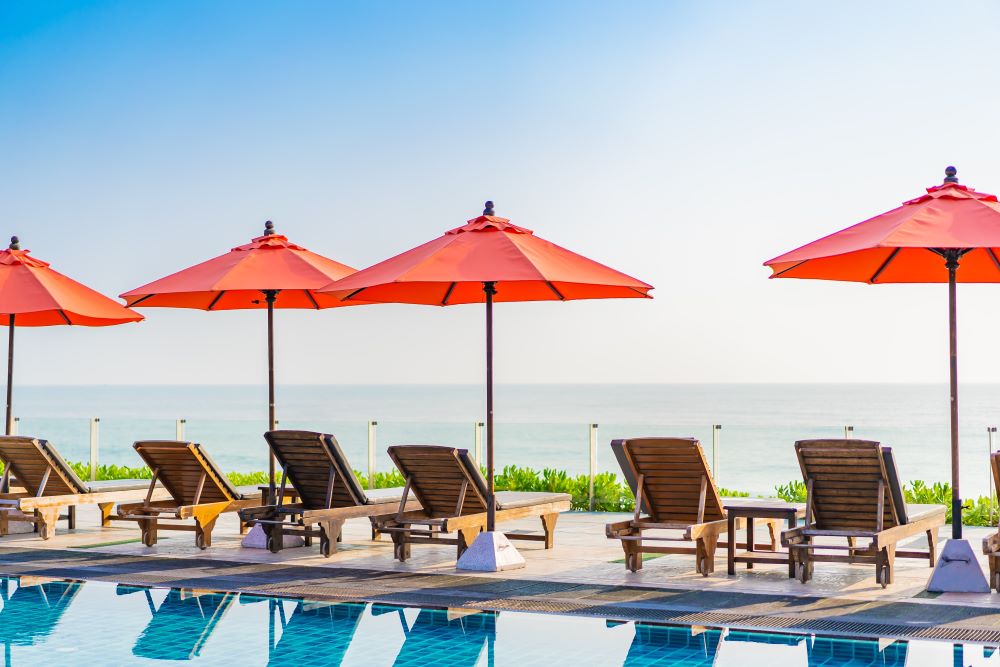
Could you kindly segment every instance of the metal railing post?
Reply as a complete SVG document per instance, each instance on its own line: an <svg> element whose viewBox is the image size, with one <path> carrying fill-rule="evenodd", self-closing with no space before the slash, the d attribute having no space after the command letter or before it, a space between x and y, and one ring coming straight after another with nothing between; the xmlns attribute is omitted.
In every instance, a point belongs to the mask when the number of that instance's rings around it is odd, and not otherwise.
<svg viewBox="0 0 1000 667"><path fill-rule="evenodd" d="M719 459L721 443L721 436L722 424L712 424L712 455L713 459L712 466L712 471L716 484L719 484Z"/></svg>
<svg viewBox="0 0 1000 667"><path fill-rule="evenodd" d="M13 417L11 431L11 435L19 435L19 417Z"/></svg>
<svg viewBox="0 0 1000 667"><path fill-rule="evenodd" d="M185 431L186 419L182 419L175 420L175 440L179 441L183 441L185 437Z"/></svg>
<svg viewBox="0 0 1000 667"><path fill-rule="evenodd" d="M97 479L99 452L99 418L91 418L90 423L90 481L96 481Z"/></svg>
<svg viewBox="0 0 1000 667"><path fill-rule="evenodd" d="M484 422L478 421L474 423L474 445L475 459L478 466L482 467L482 447Z"/></svg>
<svg viewBox="0 0 1000 667"><path fill-rule="evenodd" d="M591 423L589 426L589 451L590 455L589 464L589 508L591 512L595 511L595 493L594 488L597 463L597 447L598 423Z"/></svg>
<svg viewBox="0 0 1000 667"><path fill-rule="evenodd" d="M844 425L844 439L852 439L854 434L854 425Z"/></svg>
<svg viewBox="0 0 1000 667"><path fill-rule="evenodd" d="M989 492L990 502L989 516L990 524L993 525L993 508L996 504L997 499L995 490L994 481L992 478L992 464L987 469L988 480L987 480ZM994 451L993 442L994 435L997 431L997 426L987 426L989 456L991 460Z"/></svg>
<svg viewBox="0 0 1000 667"><path fill-rule="evenodd" d="M368 422L368 486L369 490L375 489L375 464L376 433L377 421L373 420Z"/></svg>

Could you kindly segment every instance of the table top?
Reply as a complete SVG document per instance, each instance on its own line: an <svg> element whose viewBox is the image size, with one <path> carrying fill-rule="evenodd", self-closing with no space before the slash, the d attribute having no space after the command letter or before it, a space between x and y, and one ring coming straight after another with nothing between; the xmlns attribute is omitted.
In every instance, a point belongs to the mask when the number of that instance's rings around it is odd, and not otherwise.
<svg viewBox="0 0 1000 667"><path fill-rule="evenodd" d="M728 514L735 516L748 516L752 515L763 516L770 514L781 516L792 515L804 512L806 506L802 503L790 503L777 499L753 499L753 502L724 503L724 508Z"/></svg>

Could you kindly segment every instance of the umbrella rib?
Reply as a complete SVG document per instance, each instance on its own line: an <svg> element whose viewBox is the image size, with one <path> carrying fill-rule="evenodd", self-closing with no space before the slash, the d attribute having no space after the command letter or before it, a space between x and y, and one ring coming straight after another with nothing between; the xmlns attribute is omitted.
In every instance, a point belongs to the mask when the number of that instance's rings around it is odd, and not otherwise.
<svg viewBox="0 0 1000 667"><path fill-rule="evenodd" d="M560 292L554 285L551 281L546 281L546 284L552 291L557 297L560 301L565 301L565 298Z"/></svg>
<svg viewBox="0 0 1000 667"><path fill-rule="evenodd" d="M143 296L137 300L129 304L128 303L128 307L133 307L157 295L154 294L148 294Z"/></svg>
<svg viewBox="0 0 1000 667"><path fill-rule="evenodd" d="M63 309L58 310L58 311L61 316L64 320L67 325L71 325L73 324Z"/></svg>
<svg viewBox="0 0 1000 667"><path fill-rule="evenodd" d="M307 289L303 290L309 300L315 309L319 309L320 308L312 293Z"/></svg>
<svg viewBox="0 0 1000 667"><path fill-rule="evenodd" d="M207 310L211 311L217 303L227 291L223 290L211 301L207 309Z"/></svg>
<svg viewBox="0 0 1000 667"><path fill-rule="evenodd" d="M355 296L367 288L362 287L352 292L346 296L342 299L344 301L352 299Z"/></svg>
<svg viewBox="0 0 1000 667"><path fill-rule="evenodd" d="M872 276L868 282L873 285L878 278L903 248L896 247L892 252L887 259L883 262Z"/></svg>
<svg viewBox="0 0 1000 667"><path fill-rule="evenodd" d="M449 299L451 295L457 284L458 283L454 281L450 283L450 284L442 300L441 305L446 306Z"/></svg>
<svg viewBox="0 0 1000 667"><path fill-rule="evenodd" d="M985 248L988 254L992 260L996 268L1000 271L1000 261L997 257L993 249L991 248Z"/></svg>
<svg viewBox="0 0 1000 667"><path fill-rule="evenodd" d="M786 273L795 269L809 261L810 260L804 260L797 263L792 266L777 273L772 276L774 278L782 277Z"/></svg>

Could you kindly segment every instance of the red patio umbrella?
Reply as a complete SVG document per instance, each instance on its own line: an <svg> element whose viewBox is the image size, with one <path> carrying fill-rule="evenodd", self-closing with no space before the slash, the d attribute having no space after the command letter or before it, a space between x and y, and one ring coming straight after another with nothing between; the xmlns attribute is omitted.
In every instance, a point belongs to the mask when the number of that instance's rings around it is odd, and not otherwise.
<svg viewBox="0 0 1000 667"><path fill-rule="evenodd" d="M318 309L350 305L332 297L316 294L315 290L354 272L353 268L307 250L289 241L285 236L275 233L273 223L267 220L263 235L224 254L119 295L129 306L187 308L211 311L267 308L269 409L268 414L269 431L276 427L275 406L274 357L273 333L274 329L274 308ZM269 468L271 485L275 480L275 461L271 455Z"/></svg>
<svg viewBox="0 0 1000 667"><path fill-rule="evenodd" d="M1000 283L1000 204L995 196L959 184L955 167L948 166L943 185L926 188L927 192L898 207L765 262L773 270L771 278L806 278L874 283L949 283L950 410L953 540L962 538L962 506L959 483L959 448L956 283Z"/></svg>
<svg viewBox="0 0 1000 667"><path fill-rule="evenodd" d="M443 306L471 303L486 303L486 385L487 465L489 494L487 530L494 531L494 476L492 315L494 301L528 301L615 298L649 298L650 285L535 236L532 231L512 224L509 220L495 215L492 202L487 202L483 214L431 241L346 277L320 290L351 302L407 303Z"/></svg>
<svg viewBox="0 0 1000 667"><path fill-rule="evenodd" d="M21 250L18 237L13 235L8 249L0 251L0 323L9 326L6 419L6 433L10 435L12 428L12 399L15 326L30 327L76 325L93 327L114 325L143 320L142 315L52 269L48 263L30 256L28 250Z"/></svg>

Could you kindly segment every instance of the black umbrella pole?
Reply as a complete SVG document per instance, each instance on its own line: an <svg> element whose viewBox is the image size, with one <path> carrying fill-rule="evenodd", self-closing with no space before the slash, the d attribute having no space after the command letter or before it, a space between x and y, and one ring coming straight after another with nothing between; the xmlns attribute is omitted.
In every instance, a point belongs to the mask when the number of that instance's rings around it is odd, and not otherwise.
<svg viewBox="0 0 1000 667"><path fill-rule="evenodd" d="M12 400L13 380L14 339L15 333L15 315L11 314L9 317L8 359L7 380L5 435L12 435L13 425Z"/></svg>
<svg viewBox="0 0 1000 667"><path fill-rule="evenodd" d="M274 304L277 292L273 290L266 290L265 295L267 306L268 346L268 385L269 397L268 430L273 432L276 428L275 399L274 358ZM272 490L272 496L276 481L276 464L274 454L269 450L269 484Z"/></svg>
<svg viewBox="0 0 1000 667"><path fill-rule="evenodd" d="M484 282L484 291L486 295L486 411L488 494L487 519L487 531L494 531L495 525L494 453L493 408L493 297L496 292L495 282Z"/></svg>
<svg viewBox="0 0 1000 667"><path fill-rule="evenodd" d="M952 527L953 539L962 539L962 506L959 483L959 431L958 408L957 323L957 306L956 273L958 266L958 254L953 252L947 255L946 263L949 273L949 335L950 357L950 415L951 449L952 507Z"/></svg>

